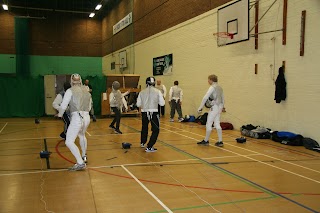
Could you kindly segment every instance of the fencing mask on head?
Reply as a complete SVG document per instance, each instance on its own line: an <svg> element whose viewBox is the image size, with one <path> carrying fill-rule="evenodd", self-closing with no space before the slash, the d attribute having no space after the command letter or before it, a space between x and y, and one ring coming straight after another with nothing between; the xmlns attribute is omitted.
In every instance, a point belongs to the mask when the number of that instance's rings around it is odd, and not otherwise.
<svg viewBox="0 0 320 213"><path fill-rule="evenodd" d="M148 77L146 80L147 87L148 86L154 86L156 81L154 77Z"/></svg>
<svg viewBox="0 0 320 213"><path fill-rule="evenodd" d="M71 86L78 85L82 85L82 80L80 75L76 73L75 73L71 75L71 79L70 83L71 81Z"/></svg>
<svg viewBox="0 0 320 213"><path fill-rule="evenodd" d="M120 83L118 81L114 81L112 84L112 88L115 90L118 90L120 87Z"/></svg>

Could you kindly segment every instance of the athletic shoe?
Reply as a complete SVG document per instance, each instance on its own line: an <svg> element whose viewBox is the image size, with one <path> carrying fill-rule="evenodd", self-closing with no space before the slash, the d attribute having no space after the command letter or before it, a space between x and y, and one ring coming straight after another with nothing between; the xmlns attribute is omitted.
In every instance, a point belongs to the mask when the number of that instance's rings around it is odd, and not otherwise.
<svg viewBox="0 0 320 213"><path fill-rule="evenodd" d="M86 164L85 163L81 164L77 164L77 162L74 166L68 169L70 171L79 171L87 169L86 168Z"/></svg>
<svg viewBox="0 0 320 213"><path fill-rule="evenodd" d="M85 164L86 162L87 164L87 156L86 155L82 157L82 158Z"/></svg>
<svg viewBox="0 0 320 213"><path fill-rule="evenodd" d="M157 150L158 149L152 147L150 148L146 148L146 150L144 151L149 152L156 152Z"/></svg>
<svg viewBox="0 0 320 213"><path fill-rule="evenodd" d="M110 125L109 128L115 130L117 129L112 125Z"/></svg>
<svg viewBox="0 0 320 213"><path fill-rule="evenodd" d="M143 143L141 143L140 146L142 148L144 148L145 144Z"/></svg>
<svg viewBox="0 0 320 213"><path fill-rule="evenodd" d="M171 117L170 122L174 122L174 119L172 118Z"/></svg>
<svg viewBox="0 0 320 213"><path fill-rule="evenodd" d="M196 143L199 145L209 145L209 141L201 140L203 141Z"/></svg>
<svg viewBox="0 0 320 213"><path fill-rule="evenodd" d="M94 115L92 115L93 122L96 122L96 116Z"/></svg>
<svg viewBox="0 0 320 213"><path fill-rule="evenodd" d="M122 133L119 129L115 129L114 132L117 134L122 134Z"/></svg>
<svg viewBox="0 0 320 213"><path fill-rule="evenodd" d="M66 140L66 135L63 131L60 135L60 138Z"/></svg>
<svg viewBox="0 0 320 213"><path fill-rule="evenodd" d="M184 121L184 118L179 118L178 121L180 122Z"/></svg>
<svg viewBox="0 0 320 213"><path fill-rule="evenodd" d="M219 141L215 143L215 146L222 147L224 146L222 145L224 145L222 141Z"/></svg>

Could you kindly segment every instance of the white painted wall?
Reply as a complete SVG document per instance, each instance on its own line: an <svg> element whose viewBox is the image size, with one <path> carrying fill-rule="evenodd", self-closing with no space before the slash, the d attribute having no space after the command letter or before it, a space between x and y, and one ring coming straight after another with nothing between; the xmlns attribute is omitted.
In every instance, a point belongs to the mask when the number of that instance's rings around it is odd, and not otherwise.
<svg viewBox="0 0 320 213"><path fill-rule="evenodd" d="M207 76L214 73L218 75L220 85L224 88L227 112L223 114L222 121L229 121L237 128L244 124L250 123L269 127L275 130L292 131L320 141L319 121L320 91L319 83L320 79L320 0L288 0L287 45L282 46L282 32L259 35L259 50L254 50L254 39L247 41L218 48L212 35L217 29L216 9L139 42L128 48L134 51L134 61L127 62L131 68L127 73L141 74L140 84L144 85L145 78L152 75L152 58L173 52L173 75L160 77L169 90L174 80L179 80L180 84L184 91L183 114L196 114L196 110L208 87ZM278 0L258 26L260 32L282 28L282 1ZM286 61L287 100L277 105L274 100L275 87L274 83L283 60ZM302 9L307 11L306 26L305 56L299 56L300 44L300 21ZM114 73L109 70L111 54L103 57L103 70L105 74ZM264 13L274 0L261 1L260 8L260 16ZM254 8L250 13L250 26L253 26L254 18ZM258 74L254 75L254 67L255 63L259 64ZM167 106L167 115L170 108ZM275 36L275 40L270 39Z"/></svg>

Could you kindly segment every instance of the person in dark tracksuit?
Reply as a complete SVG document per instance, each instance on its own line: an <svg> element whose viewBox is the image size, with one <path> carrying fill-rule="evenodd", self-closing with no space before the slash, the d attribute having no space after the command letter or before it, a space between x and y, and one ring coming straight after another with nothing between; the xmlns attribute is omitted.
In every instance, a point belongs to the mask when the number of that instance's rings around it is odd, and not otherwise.
<svg viewBox="0 0 320 213"><path fill-rule="evenodd" d="M62 91L58 94L57 95L52 105L58 112L62 101L65 93L71 86L69 82L65 82L64 85L64 90ZM60 138L64 139L65 141L66 137L67 130L70 124L70 113L68 110L64 112L62 119L64 122L64 131L60 134Z"/></svg>
<svg viewBox="0 0 320 213"><path fill-rule="evenodd" d="M159 90L155 88L155 77L148 77L146 80L146 89L142 90L139 94L137 100L137 107L141 107L142 119L141 141L140 147L144 148L147 142L146 152L155 152L158 150L154 146L157 140L159 134L160 128L159 126L160 124L159 120L158 105L162 106L166 105L164 100L163 95ZM152 133L148 143L147 144L148 134L148 126L150 121L151 123L151 127Z"/></svg>

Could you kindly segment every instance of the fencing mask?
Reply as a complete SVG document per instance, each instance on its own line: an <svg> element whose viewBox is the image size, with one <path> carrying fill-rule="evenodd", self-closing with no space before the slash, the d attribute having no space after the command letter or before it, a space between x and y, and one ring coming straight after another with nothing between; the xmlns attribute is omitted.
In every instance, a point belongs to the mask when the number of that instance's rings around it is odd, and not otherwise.
<svg viewBox="0 0 320 213"><path fill-rule="evenodd" d="M120 87L120 83L118 81L114 81L112 84L112 88L115 90L118 90Z"/></svg>
<svg viewBox="0 0 320 213"><path fill-rule="evenodd" d="M146 80L147 87L148 86L154 86L156 81L154 77L148 77Z"/></svg>
<svg viewBox="0 0 320 213"><path fill-rule="evenodd" d="M71 86L78 85L82 85L82 80L80 75L76 73L75 73L71 75L71 79L70 83L71 81Z"/></svg>

